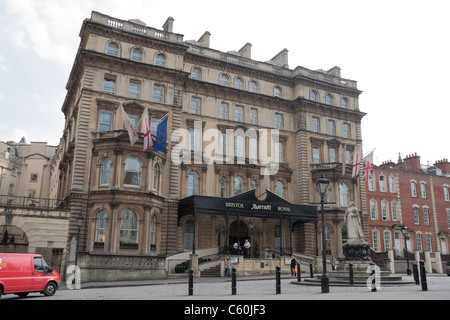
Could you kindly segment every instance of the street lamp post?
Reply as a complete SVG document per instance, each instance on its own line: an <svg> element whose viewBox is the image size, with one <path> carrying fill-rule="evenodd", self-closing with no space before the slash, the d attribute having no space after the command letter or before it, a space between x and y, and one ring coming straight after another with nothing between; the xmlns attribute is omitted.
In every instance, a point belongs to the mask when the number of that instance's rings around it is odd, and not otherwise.
<svg viewBox="0 0 450 320"><path fill-rule="evenodd" d="M320 195L321 209L322 231L322 255L323 273L321 279L321 285L322 293L329 293L329 279L326 272L326 257L325 234L324 211L324 198L329 184L329 180L325 178L324 174L323 172L316 184Z"/></svg>
<svg viewBox="0 0 450 320"><path fill-rule="evenodd" d="M407 275L411 275L411 269L409 267L409 260L407 246L407 233L408 229L404 224L401 229L404 236L405 242L405 252L407 263Z"/></svg>

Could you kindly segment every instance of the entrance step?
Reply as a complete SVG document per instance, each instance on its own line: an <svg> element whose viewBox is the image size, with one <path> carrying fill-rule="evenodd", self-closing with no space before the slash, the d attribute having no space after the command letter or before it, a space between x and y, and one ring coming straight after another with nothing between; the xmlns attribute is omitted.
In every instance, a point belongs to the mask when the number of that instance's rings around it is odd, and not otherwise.
<svg viewBox="0 0 450 320"><path fill-rule="evenodd" d="M220 264L211 267L202 271L201 272L201 277L219 277L221 276L220 271Z"/></svg>

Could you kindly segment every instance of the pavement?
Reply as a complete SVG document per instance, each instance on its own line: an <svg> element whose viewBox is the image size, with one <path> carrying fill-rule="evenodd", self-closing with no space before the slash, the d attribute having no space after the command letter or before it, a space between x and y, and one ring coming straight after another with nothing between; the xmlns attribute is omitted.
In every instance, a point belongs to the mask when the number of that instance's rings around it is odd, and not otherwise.
<svg viewBox="0 0 450 320"><path fill-rule="evenodd" d="M275 289L272 294L258 292L256 284L262 281L271 287L275 285L275 275L261 276L241 276L237 277L237 295L225 294L218 295L214 293L206 294L204 290L200 291L201 286L207 288L217 286L224 286L224 283L231 282L231 278L215 277L206 277L194 278L194 296L176 294L172 297L169 295L159 297L155 296L151 299L204 300L298 300L411 300L450 300L450 278L443 274L427 274L427 291L423 291L421 284L417 285L406 285L384 286L373 292L366 287L344 286L330 286L329 293L321 293L321 288L316 286L303 285L299 286L297 282L297 278L289 275L281 274L282 283L281 294L275 294ZM170 290L170 287L180 287L178 285L186 286L187 291L188 277L184 278L149 280L120 281L100 282L90 282L81 284L83 289L129 287L162 285L167 285L166 290ZM244 286L243 281L255 281L255 290L241 290ZM402 276L406 280L412 280L412 276ZM61 289L68 289L64 285ZM204 294L197 294L201 292Z"/></svg>

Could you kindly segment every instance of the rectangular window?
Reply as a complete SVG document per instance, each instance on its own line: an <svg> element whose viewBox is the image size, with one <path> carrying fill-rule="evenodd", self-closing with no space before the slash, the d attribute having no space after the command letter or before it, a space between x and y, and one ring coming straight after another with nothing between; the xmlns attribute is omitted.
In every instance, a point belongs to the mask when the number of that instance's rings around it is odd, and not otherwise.
<svg viewBox="0 0 450 320"><path fill-rule="evenodd" d="M348 123L344 123L343 126L343 134L344 138L350 138L350 125Z"/></svg>
<svg viewBox="0 0 450 320"><path fill-rule="evenodd" d="M104 84L103 91L107 93L114 94L115 92L116 82L115 77L107 76L105 76L104 80Z"/></svg>
<svg viewBox="0 0 450 320"><path fill-rule="evenodd" d="M415 225L419 225L419 209L418 207L414 207L413 210L414 223Z"/></svg>
<svg viewBox="0 0 450 320"><path fill-rule="evenodd" d="M153 102L162 103L164 103L164 86L155 84L153 90Z"/></svg>
<svg viewBox="0 0 450 320"><path fill-rule="evenodd" d="M449 188L448 186L444 186L444 200L446 201L450 201L450 197Z"/></svg>
<svg viewBox="0 0 450 320"><path fill-rule="evenodd" d="M279 163L283 163L284 161L284 148L283 143L279 142L275 144L275 149L276 161Z"/></svg>
<svg viewBox="0 0 450 320"><path fill-rule="evenodd" d="M417 247L417 251L421 251L423 250L422 247L422 235L420 234L416 234L416 241Z"/></svg>
<svg viewBox="0 0 450 320"><path fill-rule="evenodd" d="M386 192L386 185L385 176L380 175L379 178L379 186L380 192Z"/></svg>
<svg viewBox="0 0 450 320"><path fill-rule="evenodd" d="M130 81L129 90L129 98L138 99L140 99L140 89L141 87L140 82L132 81Z"/></svg>
<svg viewBox="0 0 450 320"><path fill-rule="evenodd" d="M398 221L397 207L397 203L395 202L391 202L392 219L394 221Z"/></svg>
<svg viewBox="0 0 450 320"><path fill-rule="evenodd" d="M335 124L333 120L328 120L328 133L329 135L333 135L334 137L335 133Z"/></svg>
<svg viewBox="0 0 450 320"><path fill-rule="evenodd" d="M319 126L319 118L313 117L312 120L312 132L319 132L320 127Z"/></svg>
<svg viewBox="0 0 450 320"><path fill-rule="evenodd" d="M316 147L313 147L313 163L317 163L316 164L321 162L320 155L320 148Z"/></svg>
<svg viewBox="0 0 450 320"><path fill-rule="evenodd" d="M278 113L275 113L275 128L278 129L283 129L284 127L283 115Z"/></svg>
<svg viewBox="0 0 450 320"><path fill-rule="evenodd" d="M33 182L37 182L38 180L38 174L33 174L33 172L30 176L30 181Z"/></svg>
<svg viewBox="0 0 450 320"><path fill-rule="evenodd" d="M427 196L426 189L426 185L425 183L421 183L420 185L421 191L421 196L422 198L426 198Z"/></svg>
<svg viewBox="0 0 450 320"><path fill-rule="evenodd" d="M101 110L100 111L99 121L98 130L99 132L110 131L112 130L112 123L113 115L111 111Z"/></svg>
<svg viewBox="0 0 450 320"><path fill-rule="evenodd" d="M197 97L192 97L191 100L191 107L190 112L194 114L200 114L201 106L201 99Z"/></svg>
<svg viewBox="0 0 450 320"><path fill-rule="evenodd" d="M411 188L411 196L413 197L417 197L416 183L413 181L412 180L410 184Z"/></svg>
<svg viewBox="0 0 450 320"><path fill-rule="evenodd" d="M220 117L222 119L228 120L229 116L228 110L229 110L228 104L226 103L221 103L221 110L220 108L221 112Z"/></svg>
<svg viewBox="0 0 450 320"><path fill-rule="evenodd" d="M395 193L396 192L395 183L395 177L393 176L389 176L389 190L391 193Z"/></svg>
<svg viewBox="0 0 450 320"><path fill-rule="evenodd" d="M244 110L242 106L236 106L235 109L235 115L234 120L239 122L243 122L244 120Z"/></svg>
<svg viewBox="0 0 450 320"><path fill-rule="evenodd" d="M430 224L429 215L429 211L427 207L424 207L423 210L423 214L424 224L425 226L429 226Z"/></svg>
<svg viewBox="0 0 450 320"><path fill-rule="evenodd" d="M336 162L336 150L334 148L330 148L329 151L329 162L332 163Z"/></svg>
<svg viewBox="0 0 450 320"><path fill-rule="evenodd" d="M251 108L250 111L250 122L251 124L255 124L256 126L257 122L257 110L255 108Z"/></svg>

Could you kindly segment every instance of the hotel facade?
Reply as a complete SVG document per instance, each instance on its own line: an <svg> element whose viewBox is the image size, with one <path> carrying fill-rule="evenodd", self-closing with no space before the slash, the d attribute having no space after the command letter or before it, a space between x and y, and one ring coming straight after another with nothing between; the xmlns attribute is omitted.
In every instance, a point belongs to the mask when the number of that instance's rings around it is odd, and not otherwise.
<svg viewBox="0 0 450 320"><path fill-rule="evenodd" d="M362 213L364 230L368 234L365 186L359 178L352 178L351 163L343 168L343 157L349 158L356 148L362 146L361 121L365 114L360 111L358 99L361 93L355 81L342 78L339 66L324 70L310 70L304 67L288 68L288 50L283 49L267 62L252 60L250 42L237 51L222 52L209 47L211 34L207 31L197 40L184 40L184 35L173 32L173 19L169 17L161 29L150 27L139 20L122 20L93 11L91 17L83 22L80 32L80 44L66 88L67 94L62 109L65 116L65 127L53 166L51 198L61 199L62 207L70 210L68 249L68 266L76 260L82 271L82 281L120 279L164 278L171 272L166 262L172 257L185 253L194 253L201 257L203 251L212 250L220 261L220 253L232 253L234 243L238 242L242 248L246 239L250 241L251 248L242 259L260 259L295 254L313 257L321 254L321 222L318 218L319 195L315 184L323 172L330 183L325 201L326 251L336 256L342 255L342 230L345 210L353 200ZM141 120L146 108L149 114L153 144L159 119L168 116L166 149L155 153L153 146L144 150L145 125ZM140 138L132 146L123 122L122 107ZM77 217L83 217L81 227L77 223Z"/></svg>

